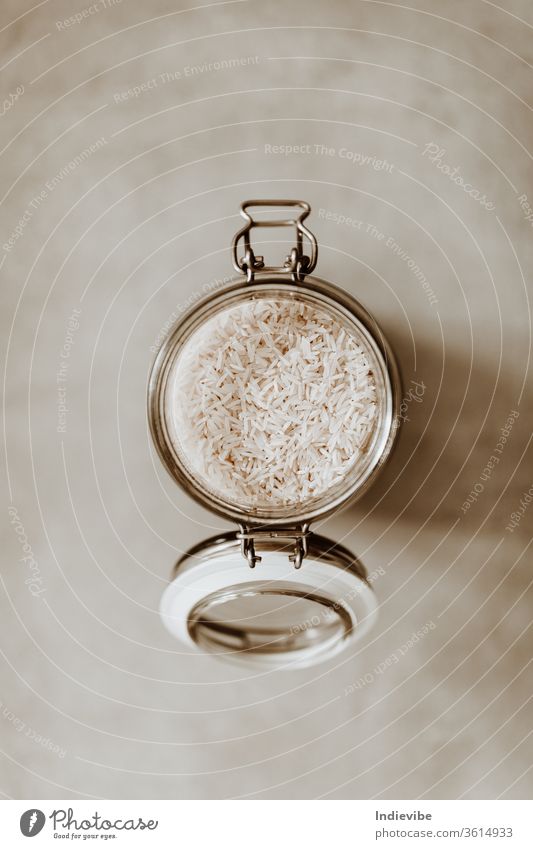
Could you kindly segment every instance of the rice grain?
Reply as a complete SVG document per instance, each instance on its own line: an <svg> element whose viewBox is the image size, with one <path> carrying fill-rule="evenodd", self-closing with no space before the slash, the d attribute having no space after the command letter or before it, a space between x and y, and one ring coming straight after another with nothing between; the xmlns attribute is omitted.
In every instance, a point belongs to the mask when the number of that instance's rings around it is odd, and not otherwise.
<svg viewBox="0 0 533 849"><path fill-rule="evenodd" d="M262 298L247 301L220 312L203 324L185 344L172 371L169 406L174 431L173 442L181 458L197 478L222 497L238 505L278 506L304 503L317 498L342 481L368 447L377 424L379 413L375 378L371 369L365 341L324 308L288 298Z"/></svg>

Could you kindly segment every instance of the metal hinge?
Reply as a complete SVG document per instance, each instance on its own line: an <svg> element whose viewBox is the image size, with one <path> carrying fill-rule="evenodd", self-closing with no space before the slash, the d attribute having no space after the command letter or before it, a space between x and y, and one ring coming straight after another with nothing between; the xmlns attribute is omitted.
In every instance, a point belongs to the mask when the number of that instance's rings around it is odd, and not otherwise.
<svg viewBox="0 0 533 849"><path fill-rule="evenodd" d="M240 524L237 536L241 543L241 552L251 569L263 559L256 552L256 542L275 540L284 540L294 543L293 551L289 555L289 559L294 565L294 569L299 569L308 551L309 524L304 524L298 528L267 528L263 527L252 529Z"/></svg>
<svg viewBox="0 0 533 849"><path fill-rule="evenodd" d="M294 282L302 281L306 275L311 273L316 266L318 249L316 238L303 223L310 212L310 206L306 202L297 200L288 200L269 199L265 200L249 200L241 203L241 214L247 223L234 237L232 247L234 268L245 274L248 282L253 282L255 272L270 273L290 273ZM251 245L250 232L253 228L262 227L286 227L295 226L296 234L296 243L282 266L266 266L263 256L256 256ZM249 207L296 207L300 210L298 215L284 219L263 219L255 220L248 211ZM309 257L304 252L304 235L308 241L311 249ZM244 242L244 256L239 257L239 244L242 238Z"/></svg>

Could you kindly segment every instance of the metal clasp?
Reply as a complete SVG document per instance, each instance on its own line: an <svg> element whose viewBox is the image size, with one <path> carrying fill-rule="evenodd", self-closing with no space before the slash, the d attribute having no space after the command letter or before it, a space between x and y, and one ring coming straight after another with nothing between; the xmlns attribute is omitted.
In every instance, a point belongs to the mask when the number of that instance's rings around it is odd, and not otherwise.
<svg viewBox="0 0 533 849"><path fill-rule="evenodd" d="M263 527L255 529L249 528L243 525L239 525L240 529L237 536L241 543L241 553L247 561L250 568L254 568L262 559L256 552L256 541L280 539L295 543L293 551L289 556L289 560L294 564L294 569L299 569L308 551L309 524L305 523L300 528L267 528Z"/></svg>
<svg viewBox="0 0 533 849"><path fill-rule="evenodd" d="M241 205L241 214L246 221L246 225L234 236L232 244L233 264L236 270L245 274L248 282L252 282L256 272L269 273L290 273L294 282L302 281L306 275L311 273L316 266L318 250L317 240L303 223L310 213L311 209L308 203L299 200L273 199L244 201ZM256 256L251 245L250 232L254 227L284 227L293 225L296 230L296 244L291 251L283 266L266 266L262 256ZM249 207L296 207L300 209L300 213L295 217L278 220L271 219L261 220L254 220L251 214L247 211ZM311 249L310 256L304 255L304 235L309 242ZM244 256L239 258L239 244L242 238L244 242Z"/></svg>

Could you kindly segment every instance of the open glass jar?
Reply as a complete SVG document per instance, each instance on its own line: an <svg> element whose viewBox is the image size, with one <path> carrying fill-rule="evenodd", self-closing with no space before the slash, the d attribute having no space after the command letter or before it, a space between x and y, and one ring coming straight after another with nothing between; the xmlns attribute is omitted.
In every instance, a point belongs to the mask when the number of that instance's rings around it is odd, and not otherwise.
<svg viewBox="0 0 533 849"><path fill-rule="evenodd" d="M156 357L149 382L149 420L155 445L171 477L205 507L238 524L236 532L211 539L188 551L176 565L174 579L163 595L161 609L164 624L181 641L234 660L274 668L305 666L333 656L366 631L375 616L376 604L363 567L345 548L310 532L310 522L326 517L347 502L363 495L390 454L397 434L400 382L393 355L375 321L357 301L335 285L310 276L317 262L317 240L303 223L311 211L307 202L288 200L251 200L240 205L246 224L233 239L233 262L241 276L201 301L175 326ZM249 234L254 227L295 227L295 245L283 266L267 266L253 250ZM298 214L284 219L253 219L251 207L290 207Z"/></svg>

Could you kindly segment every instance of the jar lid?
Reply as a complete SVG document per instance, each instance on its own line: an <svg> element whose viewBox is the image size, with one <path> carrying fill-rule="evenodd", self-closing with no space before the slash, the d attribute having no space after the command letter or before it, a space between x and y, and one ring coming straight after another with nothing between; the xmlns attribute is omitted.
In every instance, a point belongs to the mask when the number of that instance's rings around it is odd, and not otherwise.
<svg viewBox="0 0 533 849"><path fill-rule="evenodd" d="M255 548L260 562L251 570L242 555L242 535L232 533L209 539L187 552L176 564L174 578L163 594L160 610L164 625L180 642L230 661L266 669L289 669L302 668L331 658L362 637L374 622L377 611L375 596L367 580L364 567L347 549L321 536L310 534L307 539L306 555L301 569L295 568L291 545L287 543L287 536L271 532L255 538Z"/></svg>

